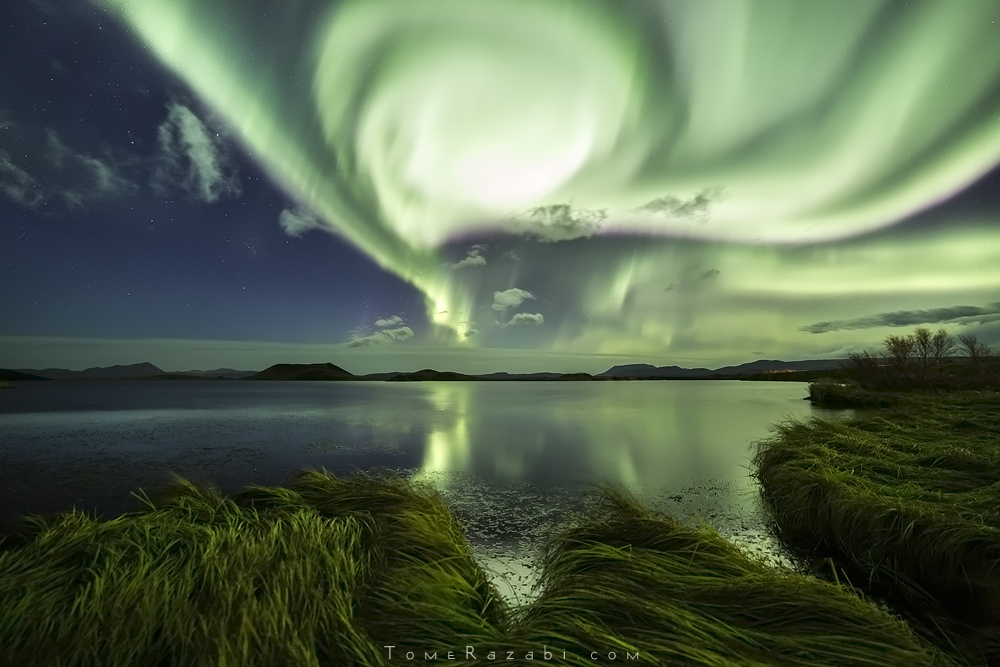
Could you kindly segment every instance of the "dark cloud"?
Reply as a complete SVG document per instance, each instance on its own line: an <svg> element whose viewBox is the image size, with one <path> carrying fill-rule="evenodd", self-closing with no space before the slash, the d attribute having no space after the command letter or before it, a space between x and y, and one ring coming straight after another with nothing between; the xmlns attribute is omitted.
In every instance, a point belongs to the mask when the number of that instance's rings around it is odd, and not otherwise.
<svg viewBox="0 0 1000 667"><path fill-rule="evenodd" d="M124 175L127 165L109 155L100 156L90 155L76 150L63 143L56 131L0 119L0 193L22 206L37 211L45 208L72 209L85 209L96 203L134 194L139 186Z"/></svg>
<svg viewBox="0 0 1000 667"><path fill-rule="evenodd" d="M670 195L657 198L633 210L633 212L661 216L668 216L693 219L704 222L708 219L711 206L722 198L723 189L720 185L703 190L689 199L683 199Z"/></svg>
<svg viewBox="0 0 1000 667"><path fill-rule="evenodd" d="M926 324L953 323L964 324L994 321L1000 318L1000 301L983 307L960 305L923 310L909 310L888 312L858 318L820 322L801 327L800 330L809 333L823 333L832 331L864 329L885 326L899 327Z"/></svg>
<svg viewBox="0 0 1000 667"><path fill-rule="evenodd" d="M686 291L696 288L703 282L711 282L715 280L721 275L721 270L714 268L703 270L698 272L696 278L687 277L682 283L672 282L665 287L664 291L669 292L677 290L681 288Z"/></svg>
<svg viewBox="0 0 1000 667"><path fill-rule="evenodd" d="M608 217L605 209L577 209L568 204L555 204L535 207L505 220L512 231L545 242L553 242L591 237L598 231L601 222Z"/></svg>
<svg viewBox="0 0 1000 667"><path fill-rule="evenodd" d="M698 277L702 280L707 281L715 280L720 275L721 271L718 269L712 268L714 269L709 269L700 273Z"/></svg>

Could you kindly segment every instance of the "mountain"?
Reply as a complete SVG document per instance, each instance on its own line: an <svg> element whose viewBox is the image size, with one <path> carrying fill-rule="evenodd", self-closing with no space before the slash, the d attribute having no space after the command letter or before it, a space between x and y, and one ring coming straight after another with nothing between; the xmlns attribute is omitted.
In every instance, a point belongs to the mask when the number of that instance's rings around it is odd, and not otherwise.
<svg viewBox="0 0 1000 667"><path fill-rule="evenodd" d="M825 360L808 360L793 362L774 360L760 360L739 365L722 367L714 370L703 368L688 369L675 366L656 367L648 364L634 364L615 366L595 377L671 378L686 379L717 379L721 377L745 376L780 373L841 369L846 359L827 359Z"/></svg>
<svg viewBox="0 0 1000 667"><path fill-rule="evenodd" d="M403 373L395 375L385 381L392 382L417 381L460 381L477 380L482 378L476 376L447 371L438 371L431 369L424 369L411 373Z"/></svg>
<svg viewBox="0 0 1000 667"><path fill-rule="evenodd" d="M363 378L356 376L341 368L330 363L319 364L276 364L245 379L252 380L293 381L343 380L362 380Z"/></svg>
<svg viewBox="0 0 1000 667"><path fill-rule="evenodd" d="M383 381L388 380L396 376L406 374L401 371L396 371L394 372L383 372L371 373L360 376L360 379L379 381Z"/></svg>
<svg viewBox="0 0 1000 667"><path fill-rule="evenodd" d="M828 359L826 360L809 360L794 362L786 362L778 360L760 360L736 366L730 366L716 369L715 373L726 375L741 375L767 373L773 373L828 370L842 368L847 359Z"/></svg>
<svg viewBox="0 0 1000 667"><path fill-rule="evenodd" d="M200 379L242 379L255 375L257 371L238 370L230 368L220 368L209 370L193 370L173 372L167 374Z"/></svg>
<svg viewBox="0 0 1000 667"><path fill-rule="evenodd" d="M0 370L0 381L25 380L32 376L39 379L74 380L123 380L138 379L161 380L197 380L242 379L280 381L327 380L440 381L557 381L580 380L677 379L782 379L804 381L812 379L812 374L843 368L844 359L791 361L761 360L712 370L705 368L683 368L675 365L659 367L642 363L615 366L600 374L539 372L529 373L494 372L474 375L430 369L408 372L375 373L357 376L331 363L303 364L275 364L260 372L235 370L231 368L167 372L148 362L128 365L89 368L81 371L53 368L41 370L28 369Z"/></svg>
<svg viewBox="0 0 1000 667"><path fill-rule="evenodd" d="M490 374L476 375L477 379L500 381L519 381L532 380L536 381L557 380L561 378L563 374L552 372L521 373L513 374L506 372L495 372Z"/></svg>
<svg viewBox="0 0 1000 667"><path fill-rule="evenodd" d="M129 379L160 374L164 374L163 370L148 362L128 365L118 365L107 367L94 367L86 369L80 372L81 378L88 379Z"/></svg>
<svg viewBox="0 0 1000 667"><path fill-rule="evenodd" d="M656 367L649 364L628 364L614 367L598 375L597 377L626 377L649 378L685 378L710 377L713 372L705 368L688 369L675 366Z"/></svg>
<svg viewBox="0 0 1000 667"><path fill-rule="evenodd" d="M50 379L40 375L5 369L0 369L0 381L44 381Z"/></svg>
<svg viewBox="0 0 1000 667"><path fill-rule="evenodd" d="M94 367L79 371L75 371L64 369L52 368L40 370L28 369L19 369L19 372L39 376L43 378L59 380L114 380L133 379L155 375L165 374L163 370L148 362L127 365L118 365L107 367Z"/></svg>
<svg viewBox="0 0 1000 667"><path fill-rule="evenodd" d="M398 373L383 379L394 382L441 381L580 381L605 379L585 373L571 373L567 374L549 373L512 374L504 372L476 375L463 374L449 371L439 371L432 369L422 369L422 370L410 373ZM373 374L367 377L382 374Z"/></svg>

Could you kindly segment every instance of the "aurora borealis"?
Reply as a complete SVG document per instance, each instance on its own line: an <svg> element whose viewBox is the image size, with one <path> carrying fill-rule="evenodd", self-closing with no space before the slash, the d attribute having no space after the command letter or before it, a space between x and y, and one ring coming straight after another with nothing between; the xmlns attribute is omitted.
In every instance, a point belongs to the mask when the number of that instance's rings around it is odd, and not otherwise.
<svg viewBox="0 0 1000 667"><path fill-rule="evenodd" d="M767 358L841 357L915 325L972 330L989 342L1000 342L1000 187L1000 3L995 0L795 2L789 0L293 0L287 1L95 0L84 8L52 0L8 12L3 31L62 25L60 58L39 59L30 75L3 74L0 113L0 213L7 216L0 333L9 351L0 366L44 365L44 349L82 338L79 365L130 362L95 350L115 347L165 355L158 363L180 369L201 364L258 366L319 356L359 372L433 367L470 372L543 369L598 372L623 361L715 366ZM107 255L112 274L89 294L104 318L63 316L50 304L74 297L66 264L72 253ZM241 234L253 240L238 269L205 267L230 251L211 253L223 218L228 249ZM101 114L72 113L82 96L109 95L109 87L144 90ZM186 221L153 240L139 231L148 219L163 218L166 203L175 218L204 221L196 233ZM140 300L165 306L135 308L111 291L133 275ZM82 234L88 239L53 256L43 235ZM72 61L66 33L81 32L76 48L109 56ZM124 239L160 269L156 271L113 249ZM45 272L48 280L24 287L31 266ZM0 55L16 58L17 40ZM75 83L48 84L57 74Z"/></svg>

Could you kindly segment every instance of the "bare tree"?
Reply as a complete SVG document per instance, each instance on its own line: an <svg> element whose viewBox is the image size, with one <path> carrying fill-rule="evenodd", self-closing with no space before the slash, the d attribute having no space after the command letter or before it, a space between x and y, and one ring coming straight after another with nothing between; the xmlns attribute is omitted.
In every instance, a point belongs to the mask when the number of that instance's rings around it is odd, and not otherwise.
<svg viewBox="0 0 1000 667"><path fill-rule="evenodd" d="M946 379L946 362L956 349L956 339L943 328L933 334L926 328L917 327L912 335L904 336L890 335L883 340L883 351L875 353L865 351L849 355L847 370L859 385L869 388L894 389L905 389L920 386L941 385Z"/></svg>
<svg viewBox="0 0 1000 667"><path fill-rule="evenodd" d="M953 354L956 346L954 337L949 334L944 329L940 329L932 336L927 328L916 328L913 335L915 350L920 371L921 379L927 382L934 380L940 375L947 358Z"/></svg>
<svg viewBox="0 0 1000 667"><path fill-rule="evenodd" d="M882 360L879 356L865 350L858 353L850 353L848 358L847 369L848 374L862 387L874 389L879 387L883 380Z"/></svg>
<svg viewBox="0 0 1000 667"><path fill-rule="evenodd" d="M988 345L979 341L976 335L971 333L963 333L958 336L958 340L964 350L969 361L969 366L973 375L978 376L985 374L988 364L995 356L995 351Z"/></svg>
<svg viewBox="0 0 1000 667"><path fill-rule="evenodd" d="M916 375L915 368L914 350L916 343L914 336L888 336L884 341L886 366L889 373L886 374L886 383L891 385L898 384L902 385L911 383Z"/></svg>

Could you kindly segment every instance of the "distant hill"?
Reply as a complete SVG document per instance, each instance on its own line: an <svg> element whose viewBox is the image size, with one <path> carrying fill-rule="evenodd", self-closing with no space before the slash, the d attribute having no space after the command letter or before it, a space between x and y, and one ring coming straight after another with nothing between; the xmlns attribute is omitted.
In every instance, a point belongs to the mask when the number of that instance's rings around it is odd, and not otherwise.
<svg viewBox="0 0 1000 667"><path fill-rule="evenodd" d="M523 373L513 374L505 372L495 372L490 374L476 375L478 379L498 381L535 381L558 380L565 374L560 373L550 372Z"/></svg>
<svg viewBox="0 0 1000 667"><path fill-rule="evenodd" d="M4 369L0 369L0 381L45 381L50 379L48 378L34 374L12 370Z"/></svg>
<svg viewBox="0 0 1000 667"><path fill-rule="evenodd" d="M436 381L462 381L477 380L482 379L478 376L469 375L446 371L438 371L431 369L422 369L422 370L410 373L401 373L385 379L389 382Z"/></svg>
<svg viewBox="0 0 1000 667"><path fill-rule="evenodd" d="M127 365L116 365L108 367L94 367L79 371L75 371L64 369L52 368L40 370L28 369L19 369L20 372L39 376L43 378L59 380L114 380L133 379L155 375L165 374L163 370L148 362Z"/></svg>
<svg viewBox="0 0 1000 667"><path fill-rule="evenodd" d="M356 376L341 368L330 363L321 364L276 364L245 379L252 380L291 381L318 381L341 380L362 380L362 377Z"/></svg>
<svg viewBox="0 0 1000 667"><path fill-rule="evenodd" d="M615 366L596 377L664 378L691 379L716 379L724 377L734 377L778 373L831 370L841 368L846 360L842 359L828 359L826 360L809 360L793 362L787 362L775 360L760 360L739 365L722 367L714 370L703 368L688 369L675 366L656 367L648 364L635 364Z"/></svg>
<svg viewBox="0 0 1000 667"><path fill-rule="evenodd" d="M704 368L687 369L676 366L655 367L649 364L628 364L614 367L598 375L598 377L626 377L649 378L679 378L710 377L714 371Z"/></svg>
<svg viewBox="0 0 1000 667"><path fill-rule="evenodd" d="M586 373L573 373L567 374L553 373L512 374L503 372L478 375L470 375L447 371L439 371L432 369L424 369L411 373L398 373L386 378L385 381L398 382L433 381L580 381L605 379L596 377Z"/></svg>
<svg viewBox="0 0 1000 667"><path fill-rule="evenodd" d="M393 372L385 372L369 373L359 377L362 379L376 381L383 381L388 380L396 376L406 374L401 371L395 371Z"/></svg>
<svg viewBox="0 0 1000 667"><path fill-rule="evenodd" d="M547 381L657 379L779 379L809 381L814 374L841 369L846 360L842 359L792 361L762 360L712 370L705 368L683 368L675 365L659 367L642 363L615 366L600 374L543 372L525 373L494 372L474 375L426 368L415 372L383 372L357 376L331 363L303 364L275 364L260 372L235 370L231 368L166 372L149 362L127 365L89 368L81 371L53 368L38 370L32 369L0 370L0 381L36 379L77 380L203 380L236 379L283 381L379 380L400 382L429 381Z"/></svg>
<svg viewBox="0 0 1000 667"><path fill-rule="evenodd" d="M187 377L211 379L243 379L257 374L257 371L238 370L230 368L220 368L209 370L194 370L182 371L167 373L170 375L175 375Z"/></svg>
<svg viewBox="0 0 1000 667"><path fill-rule="evenodd" d="M841 369L848 359L828 359L826 360L808 360L793 362L787 362L776 360L760 360L743 364L738 366L732 366L716 369L715 373L726 375L747 375L765 373L776 373Z"/></svg>

